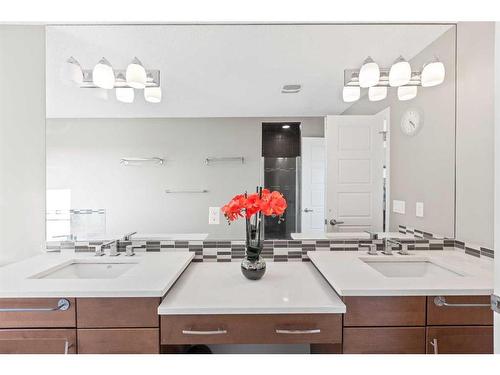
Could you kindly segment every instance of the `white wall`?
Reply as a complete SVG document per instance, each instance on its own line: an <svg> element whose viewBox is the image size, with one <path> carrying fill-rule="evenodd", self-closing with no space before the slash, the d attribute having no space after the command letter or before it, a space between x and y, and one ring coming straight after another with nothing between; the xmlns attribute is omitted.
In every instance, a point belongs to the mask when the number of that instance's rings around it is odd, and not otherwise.
<svg viewBox="0 0 500 375"><path fill-rule="evenodd" d="M428 88L420 88L417 97L410 101L398 101L397 90L389 88L387 99L379 102L370 102L366 95L342 114L348 115L362 115L378 113L385 108L390 107L391 118L390 129L391 152L390 161L391 174L390 181L391 200L402 200L406 202L406 214L390 213L390 230L397 230L398 225L405 225L443 235L454 236L455 142L455 28L452 28L414 57L410 62L414 70L421 69L423 64L430 61L436 56L445 64L446 78L442 85ZM411 138L401 133L400 124L402 115L408 108L418 108L423 114L423 125L419 133ZM416 202L424 202L424 218L418 218L415 211Z"/></svg>
<svg viewBox="0 0 500 375"><path fill-rule="evenodd" d="M494 129L495 136L494 165L495 170L494 191L494 198L495 202L494 207L494 223L498 223L495 225L494 242L495 251L499 254L500 240L500 225L497 224L500 222L500 22L495 22L495 67L494 110L495 114ZM494 322L495 326L494 339L494 349L496 354L500 354L500 314L494 314ZM500 258L498 255L495 259L495 283L494 290L496 295L500 295Z"/></svg>
<svg viewBox="0 0 500 375"><path fill-rule="evenodd" d="M457 189L456 237L461 240L488 247L493 249L494 225L494 118L494 83L492 79L494 75L494 63L495 24L491 22L463 22L458 24L457 35L457 175L456 185Z"/></svg>
<svg viewBox="0 0 500 375"><path fill-rule="evenodd" d="M35 26L0 26L0 71L4 73L0 74L0 264L6 263L33 255L41 250L45 239L45 32L43 27Z"/></svg>
<svg viewBox="0 0 500 375"><path fill-rule="evenodd" d="M253 191L260 182L261 172L261 122L298 121L302 123L304 134L322 136L323 118L220 118L196 119L47 119L47 189L71 189L71 207L77 209L106 209L106 233L113 234L135 231L146 233L210 233L213 238L239 238L244 236L243 222L239 221L228 226L222 215L220 225L208 225L208 206L223 206L233 196L246 190ZM145 157L150 156L165 158L165 166L124 167L119 160L124 157ZM205 166L205 157L245 156L245 164L223 163ZM164 189L209 189L208 194L166 194Z"/></svg>

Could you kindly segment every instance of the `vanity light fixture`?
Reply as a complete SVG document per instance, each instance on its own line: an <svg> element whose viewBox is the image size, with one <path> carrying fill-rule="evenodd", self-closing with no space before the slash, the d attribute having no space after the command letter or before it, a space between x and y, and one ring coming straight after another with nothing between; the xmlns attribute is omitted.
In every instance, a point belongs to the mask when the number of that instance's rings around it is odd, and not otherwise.
<svg viewBox="0 0 500 375"><path fill-rule="evenodd" d="M343 98L344 102L354 102L360 99L360 87L358 86L345 86L343 89Z"/></svg>
<svg viewBox="0 0 500 375"><path fill-rule="evenodd" d="M145 100L151 103L157 103L161 102L162 94L161 88L159 87L146 87L144 90L144 96Z"/></svg>
<svg viewBox="0 0 500 375"><path fill-rule="evenodd" d="M127 87L127 83L122 73L118 73L116 77L115 87L116 85L115 91L116 99L121 102L126 103L133 103L135 95L134 90L133 88L129 87Z"/></svg>
<svg viewBox="0 0 500 375"><path fill-rule="evenodd" d="M65 78L79 85L83 82L84 77L82 68L79 62L72 56L66 60L66 64L64 66L64 74Z"/></svg>
<svg viewBox="0 0 500 375"><path fill-rule="evenodd" d="M370 101L379 101L385 99L387 96L387 87L381 87L373 86L375 87L370 87L368 91L368 96Z"/></svg>
<svg viewBox="0 0 500 375"><path fill-rule="evenodd" d="M114 71L111 65L107 59L103 57L94 67L92 73L93 81L95 85L101 88L108 89L112 89L115 84L115 78Z"/></svg>
<svg viewBox="0 0 500 375"><path fill-rule="evenodd" d="M401 55L393 64L390 69L389 76L389 85L392 87L397 87L402 86L408 84L411 78L411 67L408 61L406 61Z"/></svg>
<svg viewBox="0 0 500 375"><path fill-rule="evenodd" d="M444 82L445 74L445 69L444 64L436 58L433 61L424 65L421 75L421 79L422 87L429 87L436 86Z"/></svg>
<svg viewBox="0 0 500 375"><path fill-rule="evenodd" d="M398 99L401 101L407 101L412 99L416 97L417 93L417 86L400 86L397 93L398 95Z"/></svg>
<svg viewBox="0 0 500 375"><path fill-rule="evenodd" d="M147 79L147 75L146 70L139 59L135 56L131 63L127 66L126 73L126 80L128 85L133 88L138 89L143 89L146 87Z"/></svg>
<svg viewBox="0 0 500 375"><path fill-rule="evenodd" d="M359 83L360 87L365 88L371 87L377 85L380 79L380 70L378 65L371 57L367 57L364 62L360 70L359 75Z"/></svg>
<svg viewBox="0 0 500 375"><path fill-rule="evenodd" d="M390 68L379 68L373 60L369 56L365 61L363 65L360 69L345 69L344 73L343 102L354 102L360 98L360 88L368 88L368 100L373 101L383 100L387 95L388 87L398 87L398 99L402 101L410 100L416 97L418 91L418 87L430 87L438 85L444 82L445 76L445 68L443 63L436 58L430 62L424 65L422 71L412 71L409 63L401 55ZM374 80L377 75L379 80Z"/></svg>

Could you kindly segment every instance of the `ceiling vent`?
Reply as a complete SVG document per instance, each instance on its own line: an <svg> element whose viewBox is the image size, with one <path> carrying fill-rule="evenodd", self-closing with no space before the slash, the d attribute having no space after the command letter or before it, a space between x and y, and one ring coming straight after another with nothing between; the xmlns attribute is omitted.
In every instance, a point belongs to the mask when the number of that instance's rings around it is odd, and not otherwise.
<svg viewBox="0 0 500 375"><path fill-rule="evenodd" d="M297 93L301 91L301 85L299 84L292 84L288 85L284 85L281 90L281 93L288 94L292 93Z"/></svg>

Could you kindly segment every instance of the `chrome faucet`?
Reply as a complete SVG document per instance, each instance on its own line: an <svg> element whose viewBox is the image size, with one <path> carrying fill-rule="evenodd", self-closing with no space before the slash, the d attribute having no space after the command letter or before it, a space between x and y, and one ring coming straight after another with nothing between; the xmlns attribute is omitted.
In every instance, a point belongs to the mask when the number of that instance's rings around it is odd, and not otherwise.
<svg viewBox="0 0 500 375"><path fill-rule="evenodd" d="M133 235L137 234L136 230L135 232L131 232L124 235L123 237L123 241L130 241Z"/></svg>
<svg viewBox="0 0 500 375"><path fill-rule="evenodd" d="M96 246L95 255L96 256L101 256L105 255L105 253L103 249L104 247L109 246L109 256L116 256L120 255L120 254L117 249L118 245L118 240L113 240L109 241Z"/></svg>
<svg viewBox="0 0 500 375"><path fill-rule="evenodd" d="M386 242L384 248L384 254L388 255L392 255L392 246L387 244L389 244L396 245L401 247L401 249L397 252L401 255L411 255L408 250L408 244L393 239L387 238L386 237Z"/></svg>
<svg viewBox="0 0 500 375"><path fill-rule="evenodd" d="M359 247L368 247L369 249L367 253L369 255L378 255L377 250L377 245L373 243L369 243L365 244L361 243L360 245L359 243Z"/></svg>

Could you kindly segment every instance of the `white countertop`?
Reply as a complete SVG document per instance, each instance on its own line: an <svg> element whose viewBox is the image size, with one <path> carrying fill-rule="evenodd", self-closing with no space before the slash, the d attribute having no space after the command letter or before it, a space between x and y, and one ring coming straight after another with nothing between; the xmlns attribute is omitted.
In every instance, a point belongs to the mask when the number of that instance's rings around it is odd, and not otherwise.
<svg viewBox="0 0 500 375"><path fill-rule="evenodd" d="M491 260L476 258L456 250L448 251L413 251L411 256L394 255L388 256L381 254L374 256L367 255L365 251L340 252L324 251L312 251L307 254L312 262L340 296L381 296L438 295L490 295L493 291L493 264ZM416 260L429 261L439 266L458 273L462 276L451 273L443 275L431 274L421 277L387 277L367 264L362 259L378 261L390 260L399 261L407 261Z"/></svg>
<svg viewBox="0 0 500 375"><path fill-rule="evenodd" d="M256 281L248 280L242 275L239 262L205 262L191 264L167 295L157 310L160 315L199 314L280 314L313 313L345 313L346 308L342 301L310 262L268 262L266 273L262 279Z"/></svg>
<svg viewBox="0 0 500 375"><path fill-rule="evenodd" d="M197 240L201 241L204 240L208 237L208 233L137 233L130 237L134 240L148 240L152 241L169 240L186 241L193 240Z"/></svg>
<svg viewBox="0 0 500 375"><path fill-rule="evenodd" d="M161 297L167 292L191 261L194 256L192 252L160 252L156 253L137 253L132 257L127 257L122 254L117 257L111 257L107 255L100 257L95 257L93 253L73 253L67 254L49 253L33 257L20 262L13 263L0 268L0 298L22 298L77 297ZM113 262L128 263L137 263L122 274L115 278L57 279L32 278L33 276L65 263L72 263L74 259L82 262L103 263Z"/></svg>

